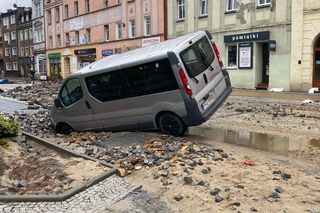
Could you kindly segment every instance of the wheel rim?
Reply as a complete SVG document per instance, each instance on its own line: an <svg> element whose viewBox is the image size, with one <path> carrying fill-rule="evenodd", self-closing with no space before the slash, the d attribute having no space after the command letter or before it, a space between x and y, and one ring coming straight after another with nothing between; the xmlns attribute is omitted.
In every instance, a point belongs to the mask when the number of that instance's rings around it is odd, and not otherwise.
<svg viewBox="0 0 320 213"><path fill-rule="evenodd" d="M180 133L181 128L179 124L176 119L171 118L167 116L163 118L161 124L163 131L168 134L172 134L176 135Z"/></svg>

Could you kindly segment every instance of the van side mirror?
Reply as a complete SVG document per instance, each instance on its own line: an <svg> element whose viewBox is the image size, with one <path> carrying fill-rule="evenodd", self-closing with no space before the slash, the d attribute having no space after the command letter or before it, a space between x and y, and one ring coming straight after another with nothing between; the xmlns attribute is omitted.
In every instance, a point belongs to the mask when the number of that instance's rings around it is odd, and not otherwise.
<svg viewBox="0 0 320 213"><path fill-rule="evenodd" d="M54 101L54 104L56 108L59 108L57 109L63 108L63 106L60 99L58 98L57 97Z"/></svg>

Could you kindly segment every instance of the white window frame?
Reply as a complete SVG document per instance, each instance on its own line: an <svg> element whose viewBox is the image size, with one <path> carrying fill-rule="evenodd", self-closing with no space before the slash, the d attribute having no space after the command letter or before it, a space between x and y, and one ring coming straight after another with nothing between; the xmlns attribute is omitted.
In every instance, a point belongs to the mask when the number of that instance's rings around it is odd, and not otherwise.
<svg viewBox="0 0 320 213"><path fill-rule="evenodd" d="M238 3L237 1L239 0L227 0L226 9L226 11L237 11L238 7Z"/></svg>
<svg viewBox="0 0 320 213"><path fill-rule="evenodd" d="M10 42L10 34L8 33L4 33L4 41L6 41Z"/></svg>
<svg viewBox="0 0 320 213"><path fill-rule="evenodd" d="M12 31L11 34L11 40L16 40L16 31Z"/></svg>
<svg viewBox="0 0 320 213"><path fill-rule="evenodd" d="M28 39L29 35L28 29L25 29L24 32L24 40L28 40L29 38Z"/></svg>
<svg viewBox="0 0 320 213"><path fill-rule="evenodd" d="M12 66L11 62L6 62L6 70L11 71L12 70Z"/></svg>
<svg viewBox="0 0 320 213"><path fill-rule="evenodd" d="M20 41L24 41L24 31L22 30L19 31Z"/></svg>
<svg viewBox="0 0 320 213"><path fill-rule="evenodd" d="M121 23L117 23L116 26L116 40L121 40L122 35L121 34Z"/></svg>
<svg viewBox="0 0 320 213"><path fill-rule="evenodd" d="M238 56L239 58L238 53L238 46L237 44L234 44L226 46L226 63L227 69L237 69L238 65ZM236 61L235 65L231 66L229 66L229 48L235 46L236 48Z"/></svg>
<svg viewBox="0 0 320 213"><path fill-rule="evenodd" d="M178 20L184 20L185 18L185 0L177 0L177 6L178 12L177 10L178 14L177 12L178 18Z"/></svg>
<svg viewBox="0 0 320 213"><path fill-rule="evenodd" d="M5 56L10 56L10 49L9 48L5 48Z"/></svg>
<svg viewBox="0 0 320 213"><path fill-rule="evenodd" d="M105 41L109 41L110 39L110 25L108 24L104 26L105 36Z"/></svg>
<svg viewBox="0 0 320 213"><path fill-rule="evenodd" d="M12 50L12 54L13 56L17 55L17 47L13 47Z"/></svg>
<svg viewBox="0 0 320 213"><path fill-rule="evenodd" d="M13 62L13 70L17 71L18 69L18 62Z"/></svg>
<svg viewBox="0 0 320 213"><path fill-rule="evenodd" d="M30 40L34 38L33 35L33 29L31 28L29 28L29 38Z"/></svg>
<svg viewBox="0 0 320 213"><path fill-rule="evenodd" d="M16 19L15 21L15 15L11 15L10 18L10 22L11 24L15 24Z"/></svg>
<svg viewBox="0 0 320 213"><path fill-rule="evenodd" d="M24 47L21 47L20 52L20 56L22 57L26 56L25 55Z"/></svg>
<svg viewBox="0 0 320 213"><path fill-rule="evenodd" d="M130 20L129 21L129 25L128 23L129 27L128 26L129 33L129 38L134 38L136 35L135 30L136 26L135 21L134 19Z"/></svg>
<svg viewBox="0 0 320 213"><path fill-rule="evenodd" d="M208 14L208 0L200 0L200 16L207 16ZM204 8L204 12L203 10Z"/></svg>
<svg viewBox="0 0 320 213"><path fill-rule="evenodd" d="M257 0L257 2L258 6L262 6L271 5L271 0ZM261 4L260 1L263 1Z"/></svg>
<svg viewBox="0 0 320 213"><path fill-rule="evenodd" d="M10 18L7 17L3 18L3 26L9 26L9 19Z"/></svg>
<svg viewBox="0 0 320 213"><path fill-rule="evenodd" d="M150 36L151 34L151 17L149 16L145 16L144 19L144 35L146 36Z"/></svg>

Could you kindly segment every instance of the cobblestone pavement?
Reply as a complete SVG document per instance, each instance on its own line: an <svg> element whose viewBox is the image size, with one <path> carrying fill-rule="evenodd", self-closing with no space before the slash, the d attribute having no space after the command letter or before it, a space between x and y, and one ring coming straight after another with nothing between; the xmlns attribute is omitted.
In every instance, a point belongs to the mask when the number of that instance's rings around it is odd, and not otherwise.
<svg viewBox="0 0 320 213"><path fill-rule="evenodd" d="M110 205L119 201L123 199L136 189L141 187L128 183L126 180L115 175L114 175L97 184L74 196L65 201L61 202L32 202L16 203L0 204L0 212L7 213L36 213L40 212L47 213L80 213L84 212L89 213L95 213L105 205Z"/></svg>

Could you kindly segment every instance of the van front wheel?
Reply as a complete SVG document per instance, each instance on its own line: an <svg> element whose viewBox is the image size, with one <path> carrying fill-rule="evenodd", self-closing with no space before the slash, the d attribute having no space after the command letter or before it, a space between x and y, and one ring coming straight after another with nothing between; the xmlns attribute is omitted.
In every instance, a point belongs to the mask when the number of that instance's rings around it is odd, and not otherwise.
<svg viewBox="0 0 320 213"><path fill-rule="evenodd" d="M186 127L179 117L171 113L164 113L160 115L159 120L159 127L161 131L165 134L176 136L180 136L184 134L186 130Z"/></svg>

